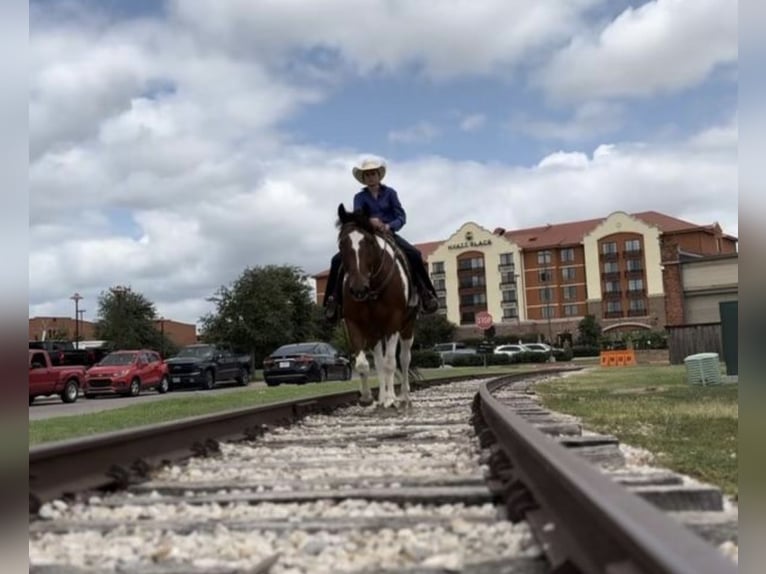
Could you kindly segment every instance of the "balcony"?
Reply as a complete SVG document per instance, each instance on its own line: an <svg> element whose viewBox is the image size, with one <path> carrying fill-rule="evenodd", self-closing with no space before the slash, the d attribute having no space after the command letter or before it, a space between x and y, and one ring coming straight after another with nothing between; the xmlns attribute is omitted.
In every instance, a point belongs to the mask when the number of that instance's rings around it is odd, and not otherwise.
<svg viewBox="0 0 766 574"><path fill-rule="evenodd" d="M502 302L501 300L501 308L504 309L512 308L516 308L518 305L517 301L513 300L514 301L507 301L503 300Z"/></svg>
<svg viewBox="0 0 766 574"><path fill-rule="evenodd" d="M515 279L511 280L505 280L501 280L499 284L500 289L501 288L506 287L513 286L517 285Z"/></svg>
<svg viewBox="0 0 766 574"><path fill-rule="evenodd" d="M446 288L435 288L435 291L438 297L442 297L446 296Z"/></svg>
<svg viewBox="0 0 766 574"><path fill-rule="evenodd" d="M602 279L606 281L619 281L621 277L619 270L614 272L610 272L602 273Z"/></svg>
<svg viewBox="0 0 766 574"><path fill-rule="evenodd" d="M623 252L623 256L626 258L637 258L642 257L643 253L643 251L640 247L639 249L627 250Z"/></svg>
<svg viewBox="0 0 766 574"><path fill-rule="evenodd" d="M431 272L430 276L433 280L438 279L442 279L446 278L446 274L444 270L440 270L442 271L435 271Z"/></svg>
<svg viewBox="0 0 766 574"><path fill-rule="evenodd" d="M625 316L624 315L623 311L608 311L604 312L604 318L607 319L621 318Z"/></svg>
<svg viewBox="0 0 766 574"><path fill-rule="evenodd" d="M619 299L622 297L622 291L617 290L619 291L608 291L603 293L603 298L606 299L612 300Z"/></svg>
<svg viewBox="0 0 766 574"><path fill-rule="evenodd" d="M616 261L619 257L619 253L615 251L613 252L601 252L600 255L601 260L608 261Z"/></svg>
<svg viewBox="0 0 766 574"><path fill-rule="evenodd" d="M645 309L631 309L626 313L630 317L638 317L647 316L649 312Z"/></svg>
<svg viewBox="0 0 766 574"><path fill-rule="evenodd" d="M645 289L641 288L642 289L628 289L626 293L628 297L634 298L639 297L644 297L645 295Z"/></svg>
<svg viewBox="0 0 766 574"><path fill-rule="evenodd" d="M635 269L623 271L626 278L639 278L643 277L644 273L644 272L643 268L639 269Z"/></svg>
<svg viewBox="0 0 766 574"><path fill-rule="evenodd" d="M501 272L514 272L515 270L515 265L514 263L510 263L504 264L502 263L498 265L498 270Z"/></svg>

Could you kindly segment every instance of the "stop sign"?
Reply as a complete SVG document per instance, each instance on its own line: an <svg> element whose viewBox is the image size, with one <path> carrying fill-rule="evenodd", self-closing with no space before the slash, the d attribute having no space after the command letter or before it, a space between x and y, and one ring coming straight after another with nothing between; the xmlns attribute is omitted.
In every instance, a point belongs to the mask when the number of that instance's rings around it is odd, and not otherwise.
<svg viewBox="0 0 766 574"><path fill-rule="evenodd" d="M489 329L493 324L493 320L492 315L485 311L483 311L476 314L475 319L476 326L483 330Z"/></svg>

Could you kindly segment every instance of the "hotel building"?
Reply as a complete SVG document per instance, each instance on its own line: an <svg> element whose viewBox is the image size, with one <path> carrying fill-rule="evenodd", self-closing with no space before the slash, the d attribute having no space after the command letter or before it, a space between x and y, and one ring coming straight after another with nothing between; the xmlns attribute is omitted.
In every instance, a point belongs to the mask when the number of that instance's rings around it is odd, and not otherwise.
<svg viewBox="0 0 766 574"><path fill-rule="evenodd" d="M604 218L515 230L495 229L491 231L471 221L465 223L445 240L417 245L426 261L440 301L440 312L460 328L460 335L471 336L480 333L475 326L476 314L485 310L493 316L497 334L535 332L549 333L576 332L578 322L587 314L594 314L606 330L619 327L653 329L684 322L684 300L675 293L683 290L674 272L682 262L703 257L731 255L726 261L733 261L736 283L737 239L723 233L719 225L698 225L653 211L632 214L615 212ZM315 275L318 301L322 301L328 270Z"/></svg>

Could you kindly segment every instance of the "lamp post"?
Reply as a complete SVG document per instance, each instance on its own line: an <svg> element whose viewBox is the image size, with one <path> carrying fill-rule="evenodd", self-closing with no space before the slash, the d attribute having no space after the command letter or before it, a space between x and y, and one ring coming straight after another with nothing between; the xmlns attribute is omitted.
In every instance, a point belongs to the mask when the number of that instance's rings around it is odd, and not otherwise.
<svg viewBox="0 0 766 574"><path fill-rule="evenodd" d="M165 356L164 355L164 345L165 341L164 328L164 324L165 320L164 316L160 316L159 320L160 322L160 332L161 336L160 347L161 345L160 354L161 358L164 360Z"/></svg>
<svg viewBox="0 0 766 574"><path fill-rule="evenodd" d="M75 348L79 350L79 301L84 298L78 293L76 292L69 298L75 302Z"/></svg>

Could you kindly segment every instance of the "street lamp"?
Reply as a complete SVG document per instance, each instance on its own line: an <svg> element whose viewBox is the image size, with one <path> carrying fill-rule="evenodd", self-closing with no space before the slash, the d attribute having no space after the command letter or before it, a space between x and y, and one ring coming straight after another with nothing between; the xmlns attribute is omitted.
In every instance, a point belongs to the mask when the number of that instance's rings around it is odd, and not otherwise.
<svg viewBox="0 0 766 574"><path fill-rule="evenodd" d="M78 293L76 292L69 298L75 302L75 348L79 350L79 301L84 298Z"/></svg>
<svg viewBox="0 0 766 574"><path fill-rule="evenodd" d="M160 347L161 345L160 354L162 359L164 360L164 345L165 341L164 330L164 324L165 320L164 316L160 316L159 320L160 322L160 330L161 336Z"/></svg>

